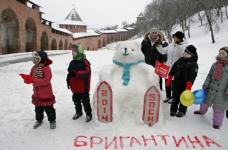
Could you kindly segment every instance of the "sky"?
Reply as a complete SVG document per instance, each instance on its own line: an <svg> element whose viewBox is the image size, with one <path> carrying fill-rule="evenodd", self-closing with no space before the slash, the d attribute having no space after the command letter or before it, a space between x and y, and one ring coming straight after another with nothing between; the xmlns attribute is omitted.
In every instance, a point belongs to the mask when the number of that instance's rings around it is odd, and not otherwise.
<svg viewBox="0 0 228 150"><path fill-rule="evenodd" d="M35 3L42 6L41 11L45 11L44 18L45 18L55 22L58 23L65 19L67 15L71 10L73 8L73 4L75 4L76 9L78 12L83 21L87 24L89 28L100 28L115 25L122 25L122 21L127 21L128 24L132 23L136 21L136 17L138 16L140 12L143 12L146 5L150 3L152 1L150 0L31 0Z"/></svg>

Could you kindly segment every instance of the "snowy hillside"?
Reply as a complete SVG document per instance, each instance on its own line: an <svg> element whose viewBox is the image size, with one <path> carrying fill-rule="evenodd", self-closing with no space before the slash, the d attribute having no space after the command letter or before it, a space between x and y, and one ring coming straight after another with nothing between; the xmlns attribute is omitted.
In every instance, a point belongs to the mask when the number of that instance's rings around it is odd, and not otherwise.
<svg viewBox="0 0 228 150"><path fill-rule="evenodd" d="M228 149L228 119L224 118L223 125L219 131L212 128L212 109L204 116L194 116L193 111L197 110L199 106L191 106L188 110L186 117L180 118L171 118L169 115L169 104L163 104L164 114L164 124L151 127L144 125L137 125L126 121L118 124L114 123L104 124L97 124L94 120L89 123L84 123L85 116L76 121L71 119L75 112L72 100L72 93L67 88L65 79L67 72L67 68L72 57L70 51L63 51L67 53L63 55L50 56L54 63L51 66L53 75L52 82L53 88L57 103L55 104L57 120L57 127L54 131L49 129L49 123L46 116L45 117L43 125L35 131L32 127L35 122L35 118L34 107L31 103L32 85L25 85L18 74L21 73L28 73L32 66L32 62L26 62L13 64L0 67L0 140L0 150L70 150L81 149L85 150L94 149L98 150L107 149L111 150L115 149L156 150L172 150L177 149L181 150L192 149L197 150L201 149L210 150L215 150L219 149L224 150ZM228 19L222 25L220 30L216 35L216 43L211 45L210 33L204 32L204 27L199 27L200 23L195 23L192 27L192 37L188 40L189 44L193 44L197 47L199 56L199 72L192 90L200 89L212 63L215 61L215 57L218 53L218 49L223 46L228 45ZM112 59L116 44L113 44L98 51L92 51L86 52L87 58L91 62L92 72L92 79L90 96L92 104L94 91L98 81L98 75L101 69L105 65L112 64ZM4 54L0 59L12 60L13 58ZM140 43L142 39L135 40ZM161 93L165 96L165 90Z"/></svg>

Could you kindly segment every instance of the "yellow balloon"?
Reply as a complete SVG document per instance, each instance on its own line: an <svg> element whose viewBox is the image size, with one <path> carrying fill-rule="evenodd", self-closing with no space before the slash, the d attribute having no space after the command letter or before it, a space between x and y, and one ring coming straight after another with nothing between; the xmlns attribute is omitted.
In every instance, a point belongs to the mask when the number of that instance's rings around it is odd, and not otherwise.
<svg viewBox="0 0 228 150"><path fill-rule="evenodd" d="M193 93L189 90L186 90L182 92L180 98L180 100L181 104L187 107L191 106L192 105L194 101L194 97Z"/></svg>

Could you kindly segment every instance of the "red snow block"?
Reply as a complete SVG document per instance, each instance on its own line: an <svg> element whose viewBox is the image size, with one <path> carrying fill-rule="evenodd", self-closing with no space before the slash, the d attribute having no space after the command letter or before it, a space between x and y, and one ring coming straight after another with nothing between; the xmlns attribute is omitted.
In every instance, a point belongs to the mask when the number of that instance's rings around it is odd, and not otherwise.
<svg viewBox="0 0 228 150"><path fill-rule="evenodd" d="M113 115L113 108L112 110L113 105L112 98L113 100L113 96L111 86L105 81L104 81L99 84L99 85L96 92L97 92L97 96L96 94L97 100L97 116L99 121L105 123L112 122L113 118L112 113Z"/></svg>
<svg viewBox="0 0 228 150"><path fill-rule="evenodd" d="M24 83L29 84L33 83L32 77L29 75L21 73L22 74L18 74L23 78L24 82Z"/></svg>
<svg viewBox="0 0 228 150"><path fill-rule="evenodd" d="M147 91L144 96L144 100L143 113L142 120L143 118L144 123L148 124L149 126L153 126L154 124L158 122L159 117L160 103L160 93L158 89L154 86L153 86L151 87L147 90Z"/></svg>

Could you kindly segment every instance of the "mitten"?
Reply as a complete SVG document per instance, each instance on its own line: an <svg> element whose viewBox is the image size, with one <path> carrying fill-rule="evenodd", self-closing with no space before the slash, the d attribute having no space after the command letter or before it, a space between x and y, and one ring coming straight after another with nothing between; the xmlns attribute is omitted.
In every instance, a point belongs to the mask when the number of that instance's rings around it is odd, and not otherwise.
<svg viewBox="0 0 228 150"><path fill-rule="evenodd" d="M184 87L188 90L191 90L192 86L192 84L189 80L186 84L186 87Z"/></svg>
<svg viewBox="0 0 228 150"><path fill-rule="evenodd" d="M171 84L173 77L172 75L169 75L167 80L166 81L166 87L170 87L171 85Z"/></svg>
<svg viewBox="0 0 228 150"><path fill-rule="evenodd" d="M33 80L31 76L26 74L18 74L23 78L24 82L24 83L29 84L33 83Z"/></svg>

